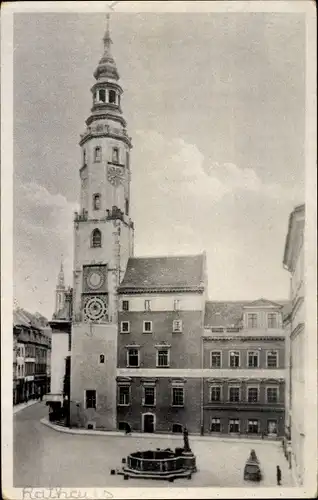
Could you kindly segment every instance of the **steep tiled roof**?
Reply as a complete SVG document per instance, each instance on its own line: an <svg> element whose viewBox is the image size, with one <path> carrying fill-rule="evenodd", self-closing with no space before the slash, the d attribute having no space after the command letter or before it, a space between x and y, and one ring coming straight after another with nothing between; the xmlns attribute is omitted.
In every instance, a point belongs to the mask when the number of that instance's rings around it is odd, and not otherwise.
<svg viewBox="0 0 318 500"><path fill-rule="evenodd" d="M255 305L258 301L207 301L205 308L205 318L204 322L205 326L216 327L224 327L239 326L242 319L244 308L250 305ZM274 306L279 304L280 305L287 309L288 307L288 301L283 300L273 302ZM261 299L262 301L270 303L272 301L265 301L265 299ZM284 315L284 308L282 311Z"/></svg>
<svg viewBox="0 0 318 500"><path fill-rule="evenodd" d="M44 322L45 318L41 315L40 319L37 316L30 313L22 308L18 308L13 310L13 322L14 326L26 326L35 328L41 330L43 330L44 326Z"/></svg>
<svg viewBox="0 0 318 500"><path fill-rule="evenodd" d="M30 327L30 322L22 313L20 309L15 309L13 312L13 326L25 326Z"/></svg>
<svg viewBox="0 0 318 500"><path fill-rule="evenodd" d="M119 288L119 294L129 290L133 291L142 290L146 291L155 290L185 289L192 290L204 289L204 256L202 255L180 256L146 257L129 258L124 278Z"/></svg>
<svg viewBox="0 0 318 500"><path fill-rule="evenodd" d="M204 322L205 326L217 327L218 326L238 326L242 318L243 310L244 306L250 303L250 301L237 301L217 302L207 301L205 308L205 317Z"/></svg>

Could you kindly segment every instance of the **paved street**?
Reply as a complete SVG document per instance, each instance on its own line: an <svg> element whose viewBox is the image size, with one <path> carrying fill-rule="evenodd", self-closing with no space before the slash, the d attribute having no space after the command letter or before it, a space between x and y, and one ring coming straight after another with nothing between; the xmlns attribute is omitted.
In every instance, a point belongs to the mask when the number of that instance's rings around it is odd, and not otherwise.
<svg viewBox="0 0 318 500"><path fill-rule="evenodd" d="M197 457L198 472L194 474L191 481L179 479L174 482L141 480L133 479L124 481L122 476L110 476L110 468L121 467L121 458L133 451L161 447L177 447L179 442L169 439L154 439L138 438L131 436L98 436L74 435L57 432L40 423L40 419L49 414L45 403L38 403L14 414L14 487L51 487L55 486L68 487L162 487L166 486L185 487L194 486L226 487L245 486L258 487L254 484L243 483L243 468L251 448L255 449L260 461L265 476L261 486L276 486L276 465L280 465L282 472L282 486L292 486L291 474L278 442L253 443L224 441L196 441L190 435L190 444ZM180 435L180 447L183 439Z"/></svg>

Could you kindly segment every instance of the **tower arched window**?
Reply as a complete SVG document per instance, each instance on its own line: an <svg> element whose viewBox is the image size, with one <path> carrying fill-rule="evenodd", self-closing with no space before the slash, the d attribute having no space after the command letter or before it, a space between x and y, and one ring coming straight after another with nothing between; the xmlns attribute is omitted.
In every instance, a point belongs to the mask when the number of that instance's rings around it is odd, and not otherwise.
<svg viewBox="0 0 318 500"><path fill-rule="evenodd" d="M102 237L101 232L99 229L95 229L92 231L91 238L91 245L93 248L97 248L102 246Z"/></svg>
<svg viewBox="0 0 318 500"><path fill-rule="evenodd" d="M129 160L130 160L129 156L129 152L127 150L126 155L126 166L128 170L130 166L130 164Z"/></svg>
<svg viewBox="0 0 318 500"><path fill-rule="evenodd" d="M109 103L116 104L116 94L115 90L109 90Z"/></svg>
<svg viewBox="0 0 318 500"><path fill-rule="evenodd" d="M96 162L100 162L101 160L102 154L102 150L100 146L96 146L98 147L95 147L94 152L94 161Z"/></svg>
<svg viewBox="0 0 318 500"><path fill-rule="evenodd" d="M112 162L115 163L119 163L119 149L116 147L115 146L112 150Z"/></svg>
<svg viewBox="0 0 318 500"><path fill-rule="evenodd" d="M93 209L96 210L100 210L101 204L101 197L99 193L97 193L93 195Z"/></svg>
<svg viewBox="0 0 318 500"><path fill-rule="evenodd" d="M87 165L86 164L86 149L83 149L83 166Z"/></svg>
<svg viewBox="0 0 318 500"><path fill-rule="evenodd" d="M99 101L105 103L106 101L106 93L105 89L100 89L99 92Z"/></svg>

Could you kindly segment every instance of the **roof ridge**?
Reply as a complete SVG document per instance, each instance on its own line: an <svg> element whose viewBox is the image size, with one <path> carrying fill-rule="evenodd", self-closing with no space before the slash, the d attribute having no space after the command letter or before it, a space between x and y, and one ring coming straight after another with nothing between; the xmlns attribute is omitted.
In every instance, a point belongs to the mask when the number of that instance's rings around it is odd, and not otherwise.
<svg viewBox="0 0 318 500"><path fill-rule="evenodd" d="M165 258L169 258L192 257L196 257L203 256L204 254L204 252L200 252L202 253L192 254L187 254L167 255L153 255L135 256L129 257L129 260L134 259L148 259Z"/></svg>

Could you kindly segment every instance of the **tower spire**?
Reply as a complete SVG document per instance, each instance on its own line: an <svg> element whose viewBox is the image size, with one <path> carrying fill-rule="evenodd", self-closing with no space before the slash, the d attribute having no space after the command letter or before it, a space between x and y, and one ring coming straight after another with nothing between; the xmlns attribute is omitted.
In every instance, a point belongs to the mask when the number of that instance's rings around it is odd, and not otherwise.
<svg viewBox="0 0 318 500"><path fill-rule="evenodd" d="M64 287L65 283L64 272L63 260L63 256L62 254L61 259L60 270L58 276L58 287Z"/></svg>
<svg viewBox="0 0 318 500"><path fill-rule="evenodd" d="M105 52L106 52L110 51L110 47L112 43L112 41L110 35L110 15L108 12L106 15L106 30L103 39L104 44L104 48Z"/></svg>

